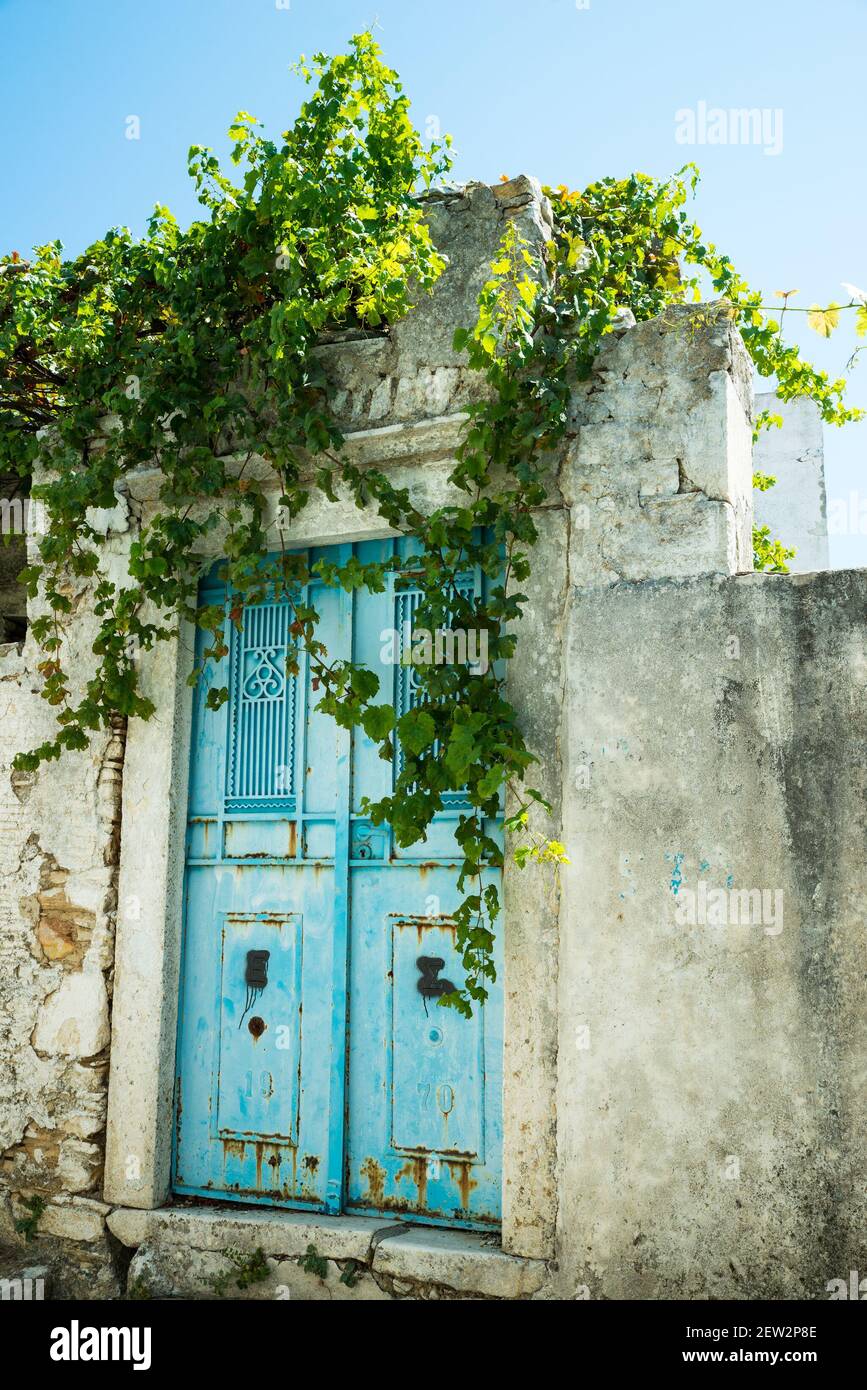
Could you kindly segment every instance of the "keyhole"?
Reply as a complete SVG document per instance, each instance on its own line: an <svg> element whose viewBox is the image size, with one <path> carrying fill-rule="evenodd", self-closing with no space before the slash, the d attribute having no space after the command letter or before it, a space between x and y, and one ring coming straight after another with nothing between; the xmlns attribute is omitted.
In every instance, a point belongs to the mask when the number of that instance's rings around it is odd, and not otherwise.
<svg viewBox="0 0 867 1390"><path fill-rule="evenodd" d="M265 1030L266 1025L263 1019L258 1016L254 1016L249 1019L248 1027L249 1031L255 1040L259 1038Z"/></svg>

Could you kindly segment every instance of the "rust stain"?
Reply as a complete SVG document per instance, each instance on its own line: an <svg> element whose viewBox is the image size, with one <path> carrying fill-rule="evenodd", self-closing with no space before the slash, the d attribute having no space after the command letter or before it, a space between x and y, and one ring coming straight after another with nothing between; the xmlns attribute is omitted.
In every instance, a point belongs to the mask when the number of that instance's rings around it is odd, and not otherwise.
<svg viewBox="0 0 867 1390"><path fill-rule="evenodd" d="M243 1162L245 1155L245 1142L241 1140L223 1138L221 1141L223 1149L223 1156L224 1168L229 1157L233 1157Z"/></svg>
<svg viewBox="0 0 867 1390"><path fill-rule="evenodd" d="M456 1161L473 1163L478 1160L478 1156L475 1152L456 1149L448 1149L439 1145L435 1150L422 1145L416 1145L413 1154L444 1159L452 1159Z"/></svg>
<svg viewBox="0 0 867 1390"><path fill-rule="evenodd" d="M353 1198L353 1206L408 1216L420 1210L417 1202L407 1197L385 1197L374 1200L365 1196ZM469 1217L468 1205L462 1205L449 1211L445 1207L427 1210L427 1214L433 1216L449 1217L455 1220L466 1221ZM484 1211L477 1211L472 1214L472 1226L482 1226L497 1230L500 1225L500 1217ZM468 1173L466 1169L460 1177L460 1186L464 1203L468 1202L469 1193L477 1184L468 1178ZM463 1169L465 1165L453 1165Z"/></svg>
<svg viewBox="0 0 867 1390"><path fill-rule="evenodd" d="M403 1213L410 1213L415 1209L415 1205L405 1198L389 1197L374 1201L367 1197L362 1196L352 1200L354 1205L380 1211Z"/></svg>
<svg viewBox="0 0 867 1390"><path fill-rule="evenodd" d="M456 931L456 924L450 914L441 914L421 915L401 913L392 913L387 915L396 922L399 929L419 924L426 926L437 926L441 928Z"/></svg>
<svg viewBox="0 0 867 1390"><path fill-rule="evenodd" d="M268 1027L262 1018L258 1016L253 1016L248 1023L248 1030L256 1043Z"/></svg>
<svg viewBox="0 0 867 1390"><path fill-rule="evenodd" d="M471 1176L471 1162L464 1160L448 1160L448 1165L451 1177L458 1187L461 1194L461 1208L465 1211L469 1211L469 1200L470 1192L479 1185Z"/></svg>
<svg viewBox="0 0 867 1390"><path fill-rule="evenodd" d="M317 1155L307 1154L304 1159L304 1166L311 1172L316 1172L319 1165L319 1158Z"/></svg>
<svg viewBox="0 0 867 1390"><path fill-rule="evenodd" d="M404 1177L408 1177L417 1186L417 1206L422 1209L426 1207L427 1199L428 1160L424 1157L417 1157L409 1160L394 1176L398 1182Z"/></svg>
<svg viewBox="0 0 867 1390"><path fill-rule="evenodd" d="M289 823L289 848L288 852L289 856L293 858L297 856L297 822L293 821Z"/></svg>
<svg viewBox="0 0 867 1390"><path fill-rule="evenodd" d="M386 1175L385 1168L372 1157L368 1157L361 1166L360 1171L362 1176L366 1178L368 1185L368 1203L375 1207L384 1207L384 1191Z"/></svg>
<svg viewBox="0 0 867 1390"><path fill-rule="evenodd" d="M278 1196L287 1201L310 1202L316 1202L321 1200L314 1195L293 1192L287 1184L268 1192L269 1197ZM225 1188L238 1196L254 1199L261 1198L263 1194L255 1189L243 1187L238 1183L232 1183ZM212 1206L211 1199L204 1199L208 1206ZM191 1198L188 1203L193 1203L197 1199ZM220 1201L218 1193L215 1200Z"/></svg>
<svg viewBox="0 0 867 1390"><path fill-rule="evenodd" d="M419 946L424 945L424 935L426 931L433 927L450 932L454 940L457 927L453 919L445 914L426 916L421 916L398 914L388 914L395 921L399 931L403 931L407 929L415 929Z"/></svg>

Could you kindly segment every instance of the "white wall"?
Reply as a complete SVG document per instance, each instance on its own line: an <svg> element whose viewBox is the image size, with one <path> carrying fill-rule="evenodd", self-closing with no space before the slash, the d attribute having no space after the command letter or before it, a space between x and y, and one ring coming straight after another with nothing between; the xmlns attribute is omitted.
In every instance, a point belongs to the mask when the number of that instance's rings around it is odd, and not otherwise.
<svg viewBox="0 0 867 1390"><path fill-rule="evenodd" d="M783 403L772 392L756 395L756 413L766 409L783 416L783 425L762 430L754 447L754 469L777 478L777 484L765 492L756 491L754 501L756 525L770 525L771 535L797 550L789 569L795 573L830 569L825 483L822 420L813 402L804 399Z"/></svg>

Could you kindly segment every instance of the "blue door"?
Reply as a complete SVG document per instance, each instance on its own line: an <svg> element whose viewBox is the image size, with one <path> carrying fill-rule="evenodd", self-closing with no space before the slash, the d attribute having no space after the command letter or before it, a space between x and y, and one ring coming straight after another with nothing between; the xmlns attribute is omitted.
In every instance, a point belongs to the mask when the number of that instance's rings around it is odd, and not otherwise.
<svg viewBox="0 0 867 1390"><path fill-rule="evenodd" d="M181 1193L312 1210L401 1213L415 1220L486 1227L500 1220L502 1001L500 979L470 1020L439 1006L427 987L444 979L463 984L450 913L457 904L455 824L466 803L454 792L422 844L398 849L387 826L373 827L361 810L364 796L374 801L390 791L394 768L360 729L351 736L318 710L309 675L286 676L290 608L280 601L245 609L241 631L226 621L227 665L207 666L194 698L186 869L184 943L176 1089L174 1188ZM318 633L332 655L362 661L380 676L382 698L392 695L399 715L417 700L412 668L399 663L418 596L404 588L346 594L314 581L305 597L320 614ZM383 559L404 543L381 541L312 551L309 560ZM230 606L215 570L202 587L200 602ZM205 705L209 685L229 685L229 700L216 712ZM199 633L200 653L210 638Z"/></svg>

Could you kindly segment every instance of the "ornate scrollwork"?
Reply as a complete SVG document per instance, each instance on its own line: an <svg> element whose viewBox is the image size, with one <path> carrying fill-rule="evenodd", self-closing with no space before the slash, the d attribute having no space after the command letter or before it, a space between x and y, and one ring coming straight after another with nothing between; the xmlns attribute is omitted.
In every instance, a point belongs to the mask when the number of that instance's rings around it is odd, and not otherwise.
<svg viewBox="0 0 867 1390"><path fill-rule="evenodd" d="M276 663L279 649L273 646L253 654L257 659L252 671L246 677L243 684L243 698L247 701L256 701L262 699L273 699L281 697L285 688L285 676Z"/></svg>

